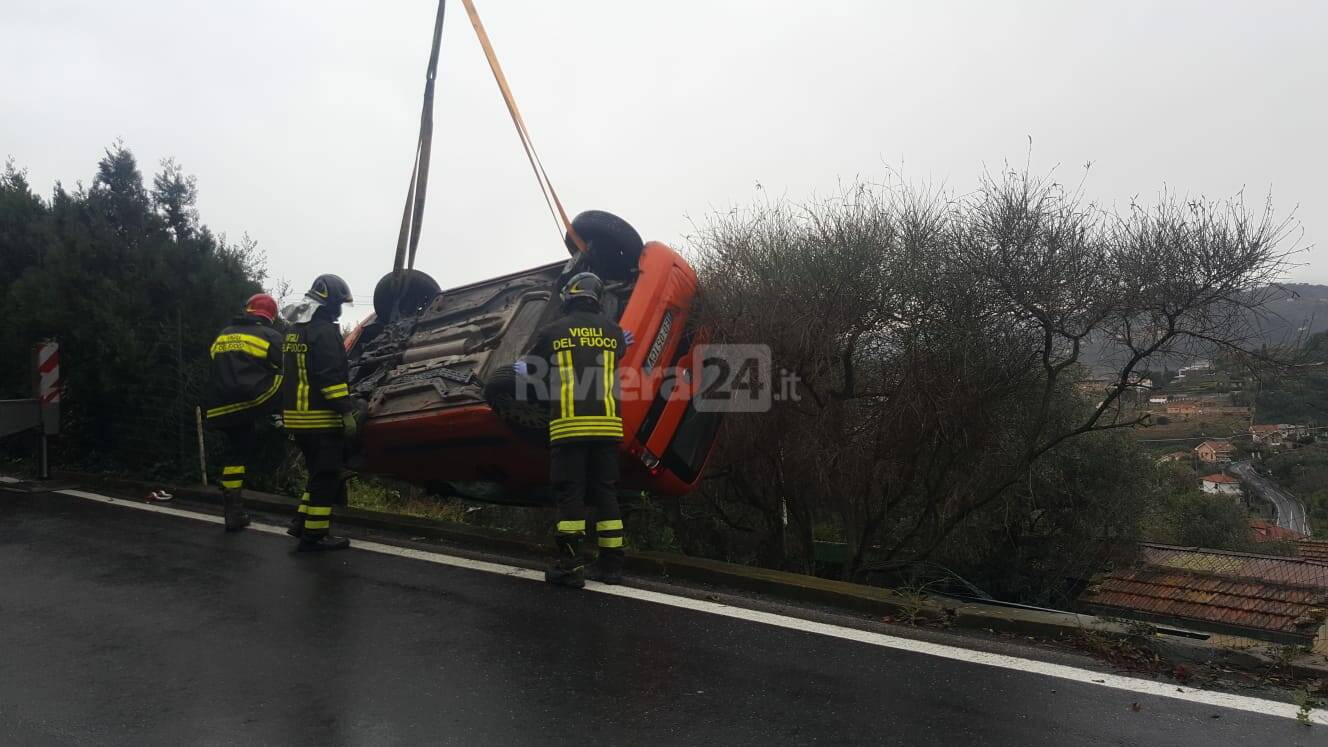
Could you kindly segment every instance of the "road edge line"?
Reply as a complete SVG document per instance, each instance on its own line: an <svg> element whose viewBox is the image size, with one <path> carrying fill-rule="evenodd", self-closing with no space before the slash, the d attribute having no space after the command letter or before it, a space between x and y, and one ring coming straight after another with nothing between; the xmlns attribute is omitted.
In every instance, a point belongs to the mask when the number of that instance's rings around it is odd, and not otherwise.
<svg viewBox="0 0 1328 747"><path fill-rule="evenodd" d="M624 586L614 586L588 581L584 590L652 603L885 648L997 668L1030 673L1090 685L1294 720L1298 718L1301 709L1295 704L1235 694L1184 687L1171 683L1100 672L1039 660L981 651L824 623L786 615ZM356 539L351 548L364 551L531 581L543 581L543 573L531 569L365 540ZM217 524L225 523L219 516L112 497L76 489L61 489L52 492L85 500ZM265 524L252 524L249 529L265 534L286 535L283 528ZM1312 723L1328 726L1328 711L1312 708L1308 717Z"/></svg>

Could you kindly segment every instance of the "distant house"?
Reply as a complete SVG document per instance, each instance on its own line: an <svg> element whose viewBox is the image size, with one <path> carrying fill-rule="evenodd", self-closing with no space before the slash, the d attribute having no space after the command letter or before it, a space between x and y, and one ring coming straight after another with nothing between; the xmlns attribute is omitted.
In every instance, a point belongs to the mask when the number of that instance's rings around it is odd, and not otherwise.
<svg viewBox="0 0 1328 747"><path fill-rule="evenodd" d="M1308 426L1288 424L1262 424L1251 426L1249 430L1254 443L1267 446L1282 446L1307 436L1310 432Z"/></svg>
<svg viewBox="0 0 1328 747"><path fill-rule="evenodd" d="M1281 426L1274 424L1263 424L1259 425L1252 425L1249 429L1253 442L1260 445L1279 446L1283 444L1283 437Z"/></svg>
<svg viewBox="0 0 1328 747"><path fill-rule="evenodd" d="M1312 432L1309 426L1305 425L1299 425L1279 424L1279 428L1284 442L1292 442L1310 436Z"/></svg>
<svg viewBox="0 0 1328 747"><path fill-rule="evenodd" d="M1187 418L1204 413L1202 409L1197 403L1189 402L1169 402L1166 407L1167 414L1179 416L1183 418Z"/></svg>
<svg viewBox="0 0 1328 747"><path fill-rule="evenodd" d="M1206 493L1214 494L1241 495L1241 481L1234 476L1218 473L1202 477L1201 482L1201 490Z"/></svg>
<svg viewBox="0 0 1328 747"><path fill-rule="evenodd" d="M1197 446L1194 450L1201 462L1212 464L1230 463L1234 455L1234 446L1227 441L1207 440Z"/></svg>
<svg viewBox="0 0 1328 747"><path fill-rule="evenodd" d="M1187 461L1191 459L1193 455L1188 451L1175 451L1163 455L1157 459L1157 463L1162 464L1166 463L1181 462Z"/></svg>
<svg viewBox="0 0 1328 747"><path fill-rule="evenodd" d="M1305 535L1261 519L1251 519L1249 523L1254 541L1258 543L1280 541L1300 541L1306 539Z"/></svg>
<svg viewBox="0 0 1328 747"><path fill-rule="evenodd" d="M1160 545L1146 544L1113 561L1113 568L1095 577L1077 601L1085 611L1155 621L1189 628L1281 643L1309 645L1318 653L1328 653L1328 564L1313 560Z"/></svg>

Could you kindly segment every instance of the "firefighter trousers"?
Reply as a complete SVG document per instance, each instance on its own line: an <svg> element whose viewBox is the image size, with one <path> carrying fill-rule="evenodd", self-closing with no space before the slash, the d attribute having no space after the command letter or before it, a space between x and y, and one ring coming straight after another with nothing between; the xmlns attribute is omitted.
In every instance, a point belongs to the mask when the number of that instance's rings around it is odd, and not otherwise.
<svg viewBox="0 0 1328 747"><path fill-rule="evenodd" d="M560 550L575 555L586 534L586 505L594 505L597 541L601 550L621 552L623 545L623 525L617 495L617 485L619 477L619 443L615 441L581 441L551 446L550 473L552 489L558 511L557 537Z"/></svg>
<svg viewBox="0 0 1328 747"><path fill-rule="evenodd" d="M260 421L255 418L227 423L225 427L215 428L223 435L225 444L221 477L221 487L227 491L238 491L243 489L248 468L257 461L266 435Z"/></svg>
<svg viewBox="0 0 1328 747"><path fill-rule="evenodd" d="M332 508L338 501L342 489L346 442L341 432L320 432L296 435L295 440L303 455L309 477L306 492L307 500L302 500L300 510L304 515L303 536L312 539L329 534Z"/></svg>

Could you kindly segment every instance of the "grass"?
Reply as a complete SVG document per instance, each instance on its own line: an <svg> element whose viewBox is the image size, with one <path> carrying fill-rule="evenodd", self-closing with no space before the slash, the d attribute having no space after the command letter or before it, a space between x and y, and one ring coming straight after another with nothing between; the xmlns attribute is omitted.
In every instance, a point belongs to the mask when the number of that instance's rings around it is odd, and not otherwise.
<svg viewBox="0 0 1328 747"><path fill-rule="evenodd" d="M360 477L349 482L348 489L348 504L353 507L366 510L420 517L442 522L465 523L467 509L460 502L415 494L415 490L407 486L397 486L381 480Z"/></svg>

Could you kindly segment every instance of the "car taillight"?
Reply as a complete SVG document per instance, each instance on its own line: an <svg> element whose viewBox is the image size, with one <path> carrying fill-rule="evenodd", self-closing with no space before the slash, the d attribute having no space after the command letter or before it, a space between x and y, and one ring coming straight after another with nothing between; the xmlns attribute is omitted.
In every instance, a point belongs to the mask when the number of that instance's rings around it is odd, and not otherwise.
<svg viewBox="0 0 1328 747"><path fill-rule="evenodd" d="M657 469L660 463L660 459L648 450L644 450L640 457L643 464L652 472Z"/></svg>

